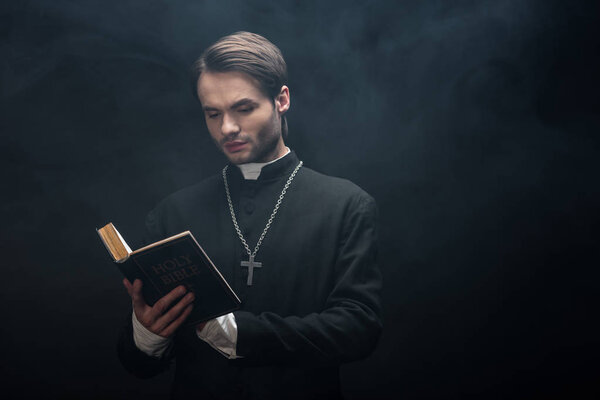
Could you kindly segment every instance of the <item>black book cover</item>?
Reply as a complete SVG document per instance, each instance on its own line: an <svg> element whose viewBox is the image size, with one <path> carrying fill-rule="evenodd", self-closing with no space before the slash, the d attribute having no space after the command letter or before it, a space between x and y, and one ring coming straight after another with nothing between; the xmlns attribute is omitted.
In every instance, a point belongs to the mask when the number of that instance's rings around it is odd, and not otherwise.
<svg viewBox="0 0 600 400"><path fill-rule="evenodd" d="M117 264L120 270L131 283L137 278L143 281L143 295L147 304L152 305L162 297L179 285L183 285L195 295L194 306L193 310L187 319L184 325L190 325L209 320L233 311L239 308L240 300L200 246L195 240L190 232L186 232L133 252L125 262Z"/></svg>

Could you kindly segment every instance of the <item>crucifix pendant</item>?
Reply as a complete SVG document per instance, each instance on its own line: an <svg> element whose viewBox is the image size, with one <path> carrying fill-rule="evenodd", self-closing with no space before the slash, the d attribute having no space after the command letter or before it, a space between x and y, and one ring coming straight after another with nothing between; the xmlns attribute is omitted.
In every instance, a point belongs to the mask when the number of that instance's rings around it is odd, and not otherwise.
<svg viewBox="0 0 600 400"><path fill-rule="evenodd" d="M248 286L252 286L253 274L253 269L255 268L259 268L263 267L261 262L254 261L254 257L253 255L249 255L249 260L247 261L241 261L241 266L244 267L248 267L248 277L247 284Z"/></svg>

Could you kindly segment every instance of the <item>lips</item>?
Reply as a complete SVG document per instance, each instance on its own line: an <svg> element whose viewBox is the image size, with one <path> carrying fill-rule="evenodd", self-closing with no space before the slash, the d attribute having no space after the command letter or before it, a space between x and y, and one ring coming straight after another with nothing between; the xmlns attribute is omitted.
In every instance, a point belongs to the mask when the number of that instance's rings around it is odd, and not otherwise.
<svg viewBox="0 0 600 400"><path fill-rule="evenodd" d="M234 153L242 150L243 148L247 143L248 142L240 141L230 141L225 143L224 143L223 147L228 151L226 152Z"/></svg>

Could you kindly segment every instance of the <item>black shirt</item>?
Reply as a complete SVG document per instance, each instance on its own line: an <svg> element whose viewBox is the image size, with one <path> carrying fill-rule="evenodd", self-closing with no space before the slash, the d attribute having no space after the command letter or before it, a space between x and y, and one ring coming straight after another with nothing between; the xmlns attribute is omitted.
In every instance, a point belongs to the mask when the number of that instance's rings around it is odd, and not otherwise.
<svg viewBox="0 0 600 400"><path fill-rule="evenodd" d="M377 263L376 238L376 207L372 197L347 180L323 175L303 166L291 184L276 216L255 258L263 267L254 270L253 285L247 286L248 269L240 266L241 260L248 260L248 256L233 226L226 198L222 176L218 174L196 185L177 192L163 200L148 216L146 223L150 240L157 240L189 229L241 299L243 307L234 313L238 329L237 354L244 358L228 360L197 337L193 328L180 329L175 336L174 349L169 356L159 360L145 355L134 347L130 325L123 333L119 347L121 360L128 370L140 376L152 376L165 368L171 358L175 359L176 371L172 394L174 398L339 398L339 367L340 363L364 358L373 350L381 331L379 294L381 287L381 277ZM261 234L285 183L300 160L292 153L264 167L257 181L245 180L237 167L228 167L228 180L239 225L252 251Z"/></svg>

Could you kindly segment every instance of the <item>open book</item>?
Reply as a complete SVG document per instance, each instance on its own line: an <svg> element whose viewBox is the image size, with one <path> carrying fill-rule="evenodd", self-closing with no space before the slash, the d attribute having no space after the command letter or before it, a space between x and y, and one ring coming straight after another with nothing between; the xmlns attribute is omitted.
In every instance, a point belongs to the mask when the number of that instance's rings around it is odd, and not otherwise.
<svg viewBox="0 0 600 400"><path fill-rule="evenodd" d="M125 277L132 283L136 279L142 280L143 284L142 293L147 304L152 305L162 297L179 285L183 285L195 295L193 311L186 320L185 325L196 324L231 312L239 308L241 302L230 286L188 230L133 251L132 251L111 222L105 226L96 230L114 261Z"/></svg>

